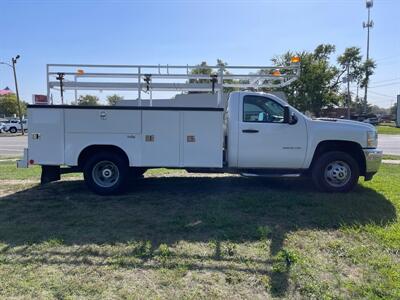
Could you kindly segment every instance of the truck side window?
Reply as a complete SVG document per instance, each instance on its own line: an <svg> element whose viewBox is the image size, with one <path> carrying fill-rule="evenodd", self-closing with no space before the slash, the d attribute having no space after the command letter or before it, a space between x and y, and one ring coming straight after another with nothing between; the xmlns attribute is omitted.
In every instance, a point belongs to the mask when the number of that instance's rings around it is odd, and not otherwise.
<svg viewBox="0 0 400 300"><path fill-rule="evenodd" d="M282 123L284 120L284 110L283 106L272 100L262 96L258 96L248 95L244 96L243 105L243 122L248 122L271 123Z"/></svg>

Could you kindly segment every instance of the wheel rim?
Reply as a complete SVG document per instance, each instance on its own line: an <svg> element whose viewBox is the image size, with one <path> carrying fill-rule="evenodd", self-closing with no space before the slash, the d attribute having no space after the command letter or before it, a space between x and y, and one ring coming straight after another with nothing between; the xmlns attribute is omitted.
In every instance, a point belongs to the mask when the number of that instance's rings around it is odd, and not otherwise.
<svg viewBox="0 0 400 300"><path fill-rule="evenodd" d="M119 176L119 171L117 165L110 161L100 161L93 167L92 172L92 177L94 181L97 185L102 187L107 188L114 186L118 181L120 174Z"/></svg>
<svg viewBox="0 0 400 300"><path fill-rule="evenodd" d="M328 184L334 187L342 187L346 185L349 181L351 177L351 169L349 165L345 162L343 161L333 161L326 166L324 174L325 180Z"/></svg>

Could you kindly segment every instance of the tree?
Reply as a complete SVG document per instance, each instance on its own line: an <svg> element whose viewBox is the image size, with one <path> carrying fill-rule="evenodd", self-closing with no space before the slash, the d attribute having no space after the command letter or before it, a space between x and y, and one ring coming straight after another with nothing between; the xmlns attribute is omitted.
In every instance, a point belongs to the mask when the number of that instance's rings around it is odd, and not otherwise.
<svg viewBox="0 0 400 300"><path fill-rule="evenodd" d="M361 80L360 81L360 87L363 88L368 84L369 84L369 77L374 74L374 70L376 67L377 66L375 61L371 59L369 59L362 64L361 68L361 72L363 72L363 76ZM368 74L368 76L365 75Z"/></svg>
<svg viewBox="0 0 400 300"><path fill-rule="evenodd" d="M112 94L114 95L107 96L107 101L109 105L116 105L118 101L120 101L124 99L124 97L116 94Z"/></svg>
<svg viewBox="0 0 400 300"><path fill-rule="evenodd" d="M208 65L206 61L204 61L197 65L198 68L194 69L192 69L190 73L193 75L209 75L211 79L212 70ZM204 84L206 83L210 83L210 79L189 79L189 83L196 83L200 84L200 83ZM195 93L200 93L202 92L194 91L189 91L188 93L192 94Z"/></svg>
<svg viewBox="0 0 400 300"><path fill-rule="evenodd" d="M77 99L77 103L75 104L82 106L91 106L98 105L99 99L97 96L91 95L82 95Z"/></svg>
<svg viewBox="0 0 400 300"><path fill-rule="evenodd" d="M335 51L335 45L323 44L316 47L313 52L306 52L296 53L289 51L280 56L275 57L272 61L276 66L285 66L289 64L292 57L297 56L301 57L300 75L299 79L292 84L282 89L287 95L289 103L302 111L311 111L316 117L320 116L322 108L333 106L346 103L347 94L339 91L342 82L342 78L347 72L347 66L349 66L349 78L351 82L355 82L358 87L364 87L366 83L365 74L367 69L371 76L376 65L372 60L362 63L362 57L360 48L356 47L350 47L345 49L344 53L337 58L338 66L332 65L330 60ZM350 103L351 107L356 108L361 111L363 107L367 107L361 98L357 98L355 105Z"/></svg>
<svg viewBox="0 0 400 300"><path fill-rule="evenodd" d="M301 60L300 71L300 75L299 79L290 85L281 89L286 93L289 103L303 112L308 111L312 112L315 116L319 117L321 113L321 109L328 106L336 105L343 100L341 95L338 92L339 85L337 83L337 78L339 74L339 70L329 62L331 56L335 50L335 46L328 44L324 45L320 45L312 52L308 52L304 51L300 53L294 53L289 51L280 56L275 57L272 61L276 66L285 66L290 64L290 61L293 56L299 56Z"/></svg>
<svg viewBox="0 0 400 300"><path fill-rule="evenodd" d="M347 65L349 68L349 78L350 84L354 82L356 83L357 89L363 88L368 84L367 79L373 74L376 67L376 63L371 59L367 61L363 62L362 61L361 49L357 47L351 47L345 49L344 53L338 57L338 64L342 67L342 71L338 77L338 83L341 76L347 71ZM371 107L364 100L360 98L360 104L356 111L360 113L369 111ZM351 97L349 100L351 101Z"/></svg>
<svg viewBox="0 0 400 300"><path fill-rule="evenodd" d="M18 104L17 99L15 94L10 94L6 95L0 96L0 115L2 116L9 117L15 115L13 114L18 115ZM21 101L21 111L22 115L26 115L26 109L27 105L25 102Z"/></svg>
<svg viewBox="0 0 400 300"><path fill-rule="evenodd" d="M341 77L344 73L346 77L343 77L347 80L343 80L343 83L346 83L348 88L349 88L352 82L357 82L358 87L362 78L362 62L361 64L362 56L360 53L360 48L356 47L350 47L345 49L344 53L337 58L337 60L342 70L340 72L337 78L336 84L339 84ZM345 96L346 102L344 106L351 108L356 108L356 111L363 111L363 104L361 100L357 94L356 101L355 105L353 105L350 90L346 90ZM348 112L350 113L350 109Z"/></svg>
<svg viewBox="0 0 400 300"><path fill-rule="evenodd" d="M362 79L362 56L360 53L360 48L356 47L350 47L345 49L344 53L337 58L337 60L342 69L342 70L337 79L338 83L343 74L347 74L347 66L349 69L349 76L348 80L351 82L355 82L359 83Z"/></svg>
<svg viewBox="0 0 400 300"><path fill-rule="evenodd" d="M374 114L381 115L389 115L390 113L390 108L383 108L376 105L371 105L369 111Z"/></svg>
<svg viewBox="0 0 400 300"><path fill-rule="evenodd" d="M210 80L211 78L211 75L218 75L216 70L214 72L205 60L198 65L198 68L194 69L191 70L191 74L196 74L209 75L210 79L191 79L190 78L189 83L199 83L208 84L212 84ZM221 59L217 59L217 66L222 68L224 73L224 75L230 74L226 69L226 68L228 64L222 60ZM235 89L236 88L231 88L227 87L229 88L224 88L224 93L228 93L234 91ZM232 83L235 81L231 80L224 80L225 83ZM188 92L191 93L200 93L198 92Z"/></svg>

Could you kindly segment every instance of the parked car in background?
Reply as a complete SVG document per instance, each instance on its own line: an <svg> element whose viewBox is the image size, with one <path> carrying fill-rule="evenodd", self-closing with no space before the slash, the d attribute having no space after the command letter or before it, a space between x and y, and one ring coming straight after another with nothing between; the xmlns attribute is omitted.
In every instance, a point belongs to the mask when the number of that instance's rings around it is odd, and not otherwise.
<svg viewBox="0 0 400 300"><path fill-rule="evenodd" d="M362 122L374 125L378 125L381 121L381 120L377 115L373 114L355 114L351 115L351 120ZM342 118L344 118L343 116Z"/></svg>
<svg viewBox="0 0 400 300"><path fill-rule="evenodd" d="M7 121L6 121L3 123L4 125L2 129L3 132L16 133L19 131L21 131L21 123L19 120L15 119L11 119ZM29 130L28 129L28 120L26 119L25 118L22 122L24 130L25 131Z"/></svg>
<svg viewBox="0 0 400 300"><path fill-rule="evenodd" d="M394 116L392 115L382 115L381 118L381 122L388 123L392 122L393 120L394 122Z"/></svg>
<svg viewBox="0 0 400 300"><path fill-rule="evenodd" d="M368 123L374 125L378 125L380 122L379 118L375 115L367 115L367 117L361 122Z"/></svg>

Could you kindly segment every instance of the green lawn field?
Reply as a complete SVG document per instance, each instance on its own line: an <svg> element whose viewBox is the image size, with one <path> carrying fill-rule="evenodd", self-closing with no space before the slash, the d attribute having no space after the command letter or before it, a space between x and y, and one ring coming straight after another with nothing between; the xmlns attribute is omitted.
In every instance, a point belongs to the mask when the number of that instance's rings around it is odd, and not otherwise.
<svg viewBox="0 0 400 300"><path fill-rule="evenodd" d="M354 192L346 194L328 194L316 192L308 180L278 180L211 175L189 174L183 171L153 170L145 174L146 178L133 182L128 192L121 196L98 197L87 190L80 175L69 176L58 182L42 186L38 185L39 169L17 170L14 162L0 162L0 298L43 298L142 299L179 298L264 299L273 297L311 299L400 299L400 224L398 217L400 206L400 166L384 165L372 182L361 182Z"/></svg>
<svg viewBox="0 0 400 300"><path fill-rule="evenodd" d="M377 130L379 134L385 134L400 135L400 128L395 127L394 123L390 123L392 124L382 124L377 126Z"/></svg>

